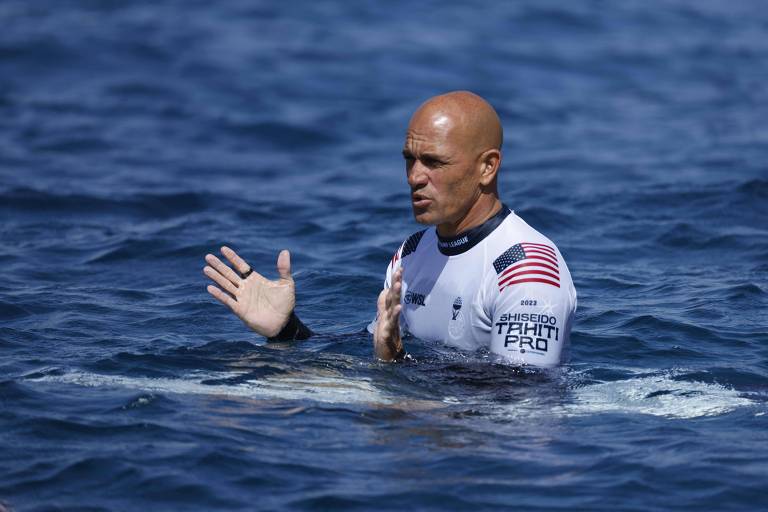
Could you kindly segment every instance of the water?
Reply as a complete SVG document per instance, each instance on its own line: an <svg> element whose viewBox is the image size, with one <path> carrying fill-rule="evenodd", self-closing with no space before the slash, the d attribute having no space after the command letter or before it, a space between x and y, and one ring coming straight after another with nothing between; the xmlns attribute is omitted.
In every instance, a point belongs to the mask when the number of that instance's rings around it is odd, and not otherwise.
<svg viewBox="0 0 768 512"><path fill-rule="evenodd" d="M13 510L491 510L754 510L768 507L768 140L765 80L768 76L768 15L759 1L535 2L461 4L386 2L134 2L5 0L0 7L0 497ZM579 294L571 363L555 376L524 372L489 361L486 353L462 354L438 345L409 340L415 362L387 366L373 362L370 337L365 333L390 255L417 227L411 218L400 150L409 115L427 96L454 89L471 89L498 108L507 135L500 187L503 200L528 222L557 242L568 262ZM265 344L205 293L202 257L225 243L238 249L253 266L272 276L278 250L291 248L301 317L321 334L302 344Z"/></svg>

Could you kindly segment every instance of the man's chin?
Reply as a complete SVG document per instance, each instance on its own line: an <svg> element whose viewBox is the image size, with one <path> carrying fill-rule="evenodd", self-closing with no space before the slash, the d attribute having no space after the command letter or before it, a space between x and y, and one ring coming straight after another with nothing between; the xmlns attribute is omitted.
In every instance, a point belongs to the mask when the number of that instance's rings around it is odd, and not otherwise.
<svg viewBox="0 0 768 512"><path fill-rule="evenodd" d="M427 225L431 225L436 224L433 213L426 209L413 207L413 211L414 217L417 223Z"/></svg>

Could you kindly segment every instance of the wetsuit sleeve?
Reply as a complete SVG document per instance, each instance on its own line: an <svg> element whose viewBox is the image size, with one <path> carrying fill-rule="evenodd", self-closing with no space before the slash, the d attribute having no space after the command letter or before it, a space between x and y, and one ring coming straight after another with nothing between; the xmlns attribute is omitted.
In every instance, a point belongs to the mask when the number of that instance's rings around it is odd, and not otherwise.
<svg viewBox="0 0 768 512"><path fill-rule="evenodd" d="M269 338L269 341L298 341L308 339L313 333L298 317L295 312L292 312L288 322L278 334L271 338Z"/></svg>
<svg viewBox="0 0 768 512"><path fill-rule="evenodd" d="M553 367L563 362L567 355L571 326L576 305L575 291L567 267L558 252L555 263L548 264L552 269L542 269L529 260L505 266L499 265L488 276L486 292L492 299L491 351L515 363L543 367Z"/></svg>

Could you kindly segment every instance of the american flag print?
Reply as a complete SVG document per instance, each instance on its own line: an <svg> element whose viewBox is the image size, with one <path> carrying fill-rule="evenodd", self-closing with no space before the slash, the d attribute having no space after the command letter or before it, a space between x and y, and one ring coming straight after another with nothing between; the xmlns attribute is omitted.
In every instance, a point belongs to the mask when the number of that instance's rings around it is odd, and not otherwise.
<svg viewBox="0 0 768 512"><path fill-rule="evenodd" d="M393 268L397 261L400 259L399 254L400 251L398 250L394 255L392 259L391 260L390 267Z"/></svg>
<svg viewBox="0 0 768 512"><path fill-rule="evenodd" d="M537 243L522 242L511 247L495 260L493 264L497 274L498 284L500 292L507 287L523 283L540 283L560 288L558 259L555 250L548 245Z"/></svg>

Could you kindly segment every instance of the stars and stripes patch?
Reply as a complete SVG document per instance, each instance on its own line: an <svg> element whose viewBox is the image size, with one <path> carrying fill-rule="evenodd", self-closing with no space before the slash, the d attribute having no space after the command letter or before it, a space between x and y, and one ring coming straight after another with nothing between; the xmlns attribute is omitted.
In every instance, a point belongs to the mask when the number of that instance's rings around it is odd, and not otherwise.
<svg viewBox="0 0 768 512"><path fill-rule="evenodd" d="M493 264L497 274L498 285L501 292L507 287L523 283L540 283L560 288L558 259L555 250L548 245L537 243L522 242L511 247L495 260Z"/></svg>

